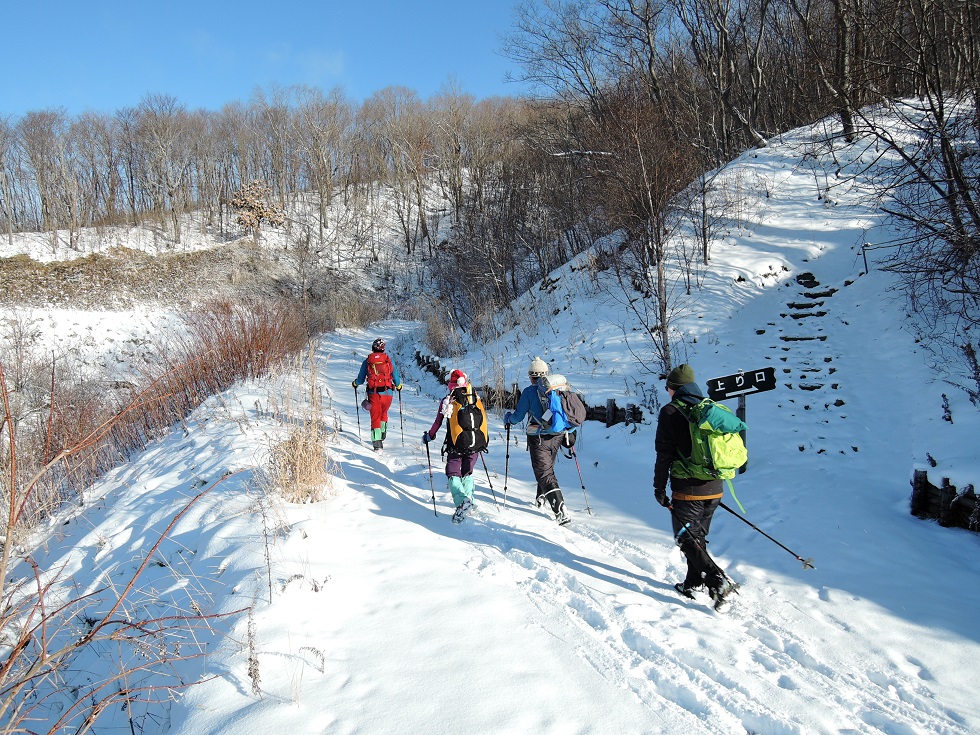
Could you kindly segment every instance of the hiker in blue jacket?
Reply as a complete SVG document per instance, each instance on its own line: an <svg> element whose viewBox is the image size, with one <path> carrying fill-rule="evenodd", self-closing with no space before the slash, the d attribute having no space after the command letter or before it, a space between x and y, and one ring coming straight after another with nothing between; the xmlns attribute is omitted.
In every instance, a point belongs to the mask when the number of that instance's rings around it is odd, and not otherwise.
<svg viewBox="0 0 980 735"><path fill-rule="evenodd" d="M518 424L528 418L526 431L532 469L537 482L536 499L538 507L542 507L546 501L550 506L559 524L564 525L571 521L554 470L554 465L564 437L564 430L556 431L552 428L551 416L561 410L559 393L546 391L545 379L549 372L549 366L541 357L534 357L528 371L530 383L522 392L514 411L505 413L504 420L506 425ZM553 405L554 401L558 402L556 409Z"/></svg>
<svg viewBox="0 0 980 735"><path fill-rule="evenodd" d="M672 525L676 541L687 559L687 573L683 582L675 584L677 591L691 599L695 590L706 587L718 610L723 606L731 588L722 569L707 552L706 541L713 515L721 502L724 487L721 479L707 480L677 476L672 470L678 457L690 457L692 449L689 421L674 402L680 402L690 406L696 405L705 398L695 379L695 374L690 365L683 364L669 371L666 388L672 400L660 409L655 439L656 457L653 482L656 501L671 511ZM666 491L669 480L672 496L669 500Z"/></svg>

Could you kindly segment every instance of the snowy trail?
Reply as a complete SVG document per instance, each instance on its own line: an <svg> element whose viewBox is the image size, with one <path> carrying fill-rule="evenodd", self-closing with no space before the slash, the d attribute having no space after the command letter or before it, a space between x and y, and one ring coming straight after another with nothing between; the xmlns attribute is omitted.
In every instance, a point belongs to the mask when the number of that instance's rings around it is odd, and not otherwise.
<svg viewBox="0 0 980 735"><path fill-rule="evenodd" d="M574 519L569 527L557 527L549 514L532 506L533 481L522 444L510 451L507 508L502 508L499 446L489 457L497 504L490 493L482 466L476 469L479 511L460 527L451 527L441 461L433 459L438 518L459 547L454 553L467 573L527 601L537 611L536 624L592 668L613 689L627 689L649 713L649 722L637 732L683 731L698 733L769 733L787 735L827 732L880 735L928 732L966 735L972 729L935 700L927 671L858 636L827 592L781 579L768 580L765 571L740 563L731 570L745 584L728 613L714 613L703 594L697 602L678 598L671 583L683 575L683 563L668 534L627 518L602 498L611 490L608 480L585 464L593 516L587 515L573 464L560 459L559 472ZM390 472L389 484L379 475L379 490L399 498L411 498L423 513L430 494L424 453L408 439L405 447L389 434L388 447L380 461ZM616 466L625 486L643 487L649 484L650 460L641 453L634 461ZM422 395L404 400L404 420L413 426L428 427L427 414L437 398ZM624 538L617 530L622 524L634 529L635 538ZM415 374L413 366L405 365L402 373ZM647 516L661 510L650 504Z"/></svg>

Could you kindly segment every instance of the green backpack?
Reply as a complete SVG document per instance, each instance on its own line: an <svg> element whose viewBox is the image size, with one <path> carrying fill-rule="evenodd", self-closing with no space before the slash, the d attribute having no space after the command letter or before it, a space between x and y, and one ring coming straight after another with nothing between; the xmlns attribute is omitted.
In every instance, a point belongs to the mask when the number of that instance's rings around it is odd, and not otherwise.
<svg viewBox="0 0 980 735"><path fill-rule="evenodd" d="M740 433L748 428L729 408L710 399L704 399L694 406L675 400L673 404L689 422L692 450L690 457L678 457L672 465L671 474L676 477L709 480L724 479L738 504L730 481L747 461L747 450Z"/></svg>

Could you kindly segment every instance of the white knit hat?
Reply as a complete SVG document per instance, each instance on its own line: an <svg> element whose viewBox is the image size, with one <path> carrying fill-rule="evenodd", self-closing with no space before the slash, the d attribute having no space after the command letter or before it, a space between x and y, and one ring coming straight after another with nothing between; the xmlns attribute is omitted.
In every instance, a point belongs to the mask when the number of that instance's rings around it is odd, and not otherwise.
<svg viewBox="0 0 980 735"><path fill-rule="evenodd" d="M528 372L529 377L537 378L548 375L550 369L549 366L541 357L535 356L532 360Z"/></svg>

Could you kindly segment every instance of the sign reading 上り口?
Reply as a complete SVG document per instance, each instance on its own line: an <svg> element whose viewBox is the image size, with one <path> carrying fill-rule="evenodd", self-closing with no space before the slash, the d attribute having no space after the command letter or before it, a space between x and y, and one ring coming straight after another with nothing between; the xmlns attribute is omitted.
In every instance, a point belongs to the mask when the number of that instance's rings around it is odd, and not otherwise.
<svg viewBox="0 0 980 735"><path fill-rule="evenodd" d="M771 390L776 387L775 369L770 367L749 371L741 371L735 374L711 379L707 381L708 397L714 400L722 400L733 397Z"/></svg>

